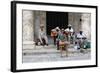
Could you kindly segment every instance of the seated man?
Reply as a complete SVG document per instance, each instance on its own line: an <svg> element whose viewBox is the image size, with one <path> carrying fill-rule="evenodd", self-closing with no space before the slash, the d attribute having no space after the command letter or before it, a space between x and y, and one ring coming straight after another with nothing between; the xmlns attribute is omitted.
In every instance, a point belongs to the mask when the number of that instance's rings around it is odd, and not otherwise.
<svg viewBox="0 0 100 73"><path fill-rule="evenodd" d="M86 43L86 37L84 33L83 35L83 31L80 31L77 35L77 41L79 45L79 49L82 48L84 48L84 44Z"/></svg>
<svg viewBox="0 0 100 73"><path fill-rule="evenodd" d="M39 32L39 39L40 41L43 46L46 45L48 46L48 40L46 34L46 32L44 30L44 25L41 24Z"/></svg>

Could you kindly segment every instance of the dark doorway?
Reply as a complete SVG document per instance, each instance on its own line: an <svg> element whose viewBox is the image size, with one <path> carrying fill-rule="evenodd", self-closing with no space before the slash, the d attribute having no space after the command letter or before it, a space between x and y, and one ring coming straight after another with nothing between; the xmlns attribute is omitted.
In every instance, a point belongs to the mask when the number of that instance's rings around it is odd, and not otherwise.
<svg viewBox="0 0 100 73"><path fill-rule="evenodd" d="M47 34L50 35L51 29L53 29L58 26L60 29L65 28L63 29L67 28L68 22L68 13L66 12L46 12L46 18L47 30Z"/></svg>

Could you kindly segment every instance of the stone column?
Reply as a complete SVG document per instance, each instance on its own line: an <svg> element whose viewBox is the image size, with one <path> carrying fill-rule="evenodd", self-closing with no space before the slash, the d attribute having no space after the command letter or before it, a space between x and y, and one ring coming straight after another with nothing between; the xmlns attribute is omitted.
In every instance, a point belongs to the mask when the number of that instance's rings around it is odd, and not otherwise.
<svg viewBox="0 0 100 73"><path fill-rule="evenodd" d="M91 40L91 14L87 13L83 13L81 17L82 20L81 25L82 27L81 28L84 33L85 33L88 40Z"/></svg>
<svg viewBox="0 0 100 73"><path fill-rule="evenodd" d="M42 11L34 11L35 19L34 18L35 22L34 20L35 24L34 27L35 35L34 33L35 39L35 40L38 39L39 35L39 31L41 23L43 26L44 24L45 33L46 31L46 12Z"/></svg>
<svg viewBox="0 0 100 73"><path fill-rule="evenodd" d="M40 14L40 23L43 24L44 24L44 27L46 33L46 12L45 11L41 11Z"/></svg>
<svg viewBox="0 0 100 73"><path fill-rule="evenodd" d="M22 28L23 34L23 49L32 49L34 44L34 12L32 11L27 10L23 10L23 30Z"/></svg>
<svg viewBox="0 0 100 73"><path fill-rule="evenodd" d="M34 18L35 16L34 23L34 36L36 42L36 38L37 40L39 38L39 34L40 24L40 11L34 11Z"/></svg>

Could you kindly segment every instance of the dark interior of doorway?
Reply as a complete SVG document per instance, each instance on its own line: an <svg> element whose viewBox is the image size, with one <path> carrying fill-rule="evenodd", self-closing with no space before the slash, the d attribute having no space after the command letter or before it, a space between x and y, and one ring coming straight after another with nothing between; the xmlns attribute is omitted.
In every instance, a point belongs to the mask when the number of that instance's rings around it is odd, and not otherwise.
<svg viewBox="0 0 100 73"><path fill-rule="evenodd" d="M54 29L55 27L59 27L60 29L65 28L63 29L67 28L68 22L68 12L55 12L47 11L46 14L46 22L47 26L46 24L47 34L50 35L51 29Z"/></svg>

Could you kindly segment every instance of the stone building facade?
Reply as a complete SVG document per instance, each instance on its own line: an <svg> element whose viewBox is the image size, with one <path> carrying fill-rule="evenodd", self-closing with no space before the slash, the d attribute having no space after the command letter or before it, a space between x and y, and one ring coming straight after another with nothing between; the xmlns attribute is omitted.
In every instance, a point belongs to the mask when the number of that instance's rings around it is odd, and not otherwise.
<svg viewBox="0 0 100 73"><path fill-rule="evenodd" d="M44 11L37 11L23 10L22 17L23 15L22 19L23 18L22 20L23 24L22 23L23 28L22 26L23 37L22 35L23 42L23 46L24 44L23 49L28 49L28 45L27 47L24 46L28 44L29 46L30 44L32 49L34 46L34 42L37 37L38 39L38 35L40 27L41 24L45 26L45 33L46 31L46 12ZM91 16L91 15L87 13L70 13L72 12L68 13L68 23L71 24L75 32L77 32L81 30L85 33L88 39L90 40L91 34L91 18L90 20Z"/></svg>
<svg viewBox="0 0 100 73"><path fill-rule="evenodd" d="M31 46L30 49L34 47L35 42L34 42L37 37L38 39L38 35L40 27L41 24L45 26L44 29L45 27L45 33L46 31L46 12L40 11L35 11L23 10L22 17L23 15L22 19L23 17L22 22L23 22L22 26L22 30L23 36L22 35L23 43L22 41L23 45L23 49L28 49L28 45Z"/></svg>

